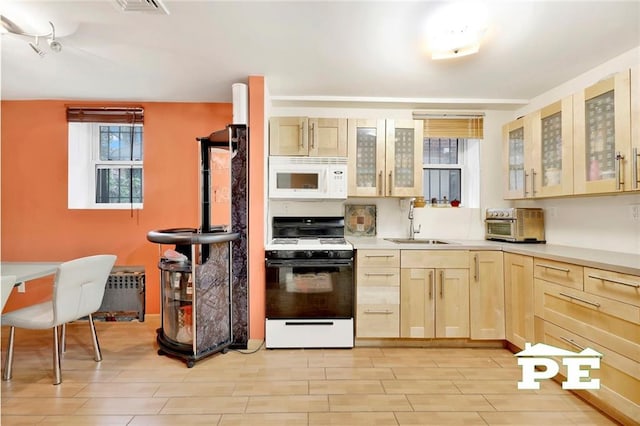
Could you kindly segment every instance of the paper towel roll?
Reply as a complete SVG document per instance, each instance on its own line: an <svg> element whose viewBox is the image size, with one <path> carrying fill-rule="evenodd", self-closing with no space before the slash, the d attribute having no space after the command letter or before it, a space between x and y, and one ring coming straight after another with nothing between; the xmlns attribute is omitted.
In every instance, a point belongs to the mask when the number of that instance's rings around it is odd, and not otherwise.
<svg viewBox="0 0 640 426"><path fill-rule="evenodd" d="M242 124L247 125L248 109L248 88L246 84L242 83L236 83L232 85L232 93L233 111L232 124Z"/></svg>

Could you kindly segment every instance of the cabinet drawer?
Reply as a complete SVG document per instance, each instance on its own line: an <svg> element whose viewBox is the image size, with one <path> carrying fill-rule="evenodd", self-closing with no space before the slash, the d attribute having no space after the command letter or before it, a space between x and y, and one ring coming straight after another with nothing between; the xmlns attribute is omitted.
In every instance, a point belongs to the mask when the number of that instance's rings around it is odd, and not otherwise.
<svg viewBox="0 0 640 426"><path fill-rule="evenodd" d="M635 306L546 282L544 282L544 288L542 296L542 315L545 320L610 349L633 360L640 361L640 308Z"/></svg>
<svg viewBox="0 0 640 426"><path fill-rule="evenodd" d="M357 264L358 268L365 267L385 268L388 267L400 267L400 250L357 250Z"/></svg>
<svg viewBox="0 0 640 426"><path fill-rule="evenodd" d="M363 304L367 305L378 304L395 304L399 305L400 301L400 286L363 286L365 287L358 286L357 291L357 298L356 303L359 305Z"/></svg>
<svg viewBox="0 0 640 426"><path fill-rule="evenodd" d="M399 304L358 304L356 315L356 337L385 338L399 337L399 313L400 309Z"/></svg>
<svg viewBox="0 0 640 426"><path fill-rule="evenodd" d="M469 251L447 250L402 250L400 263L402 268L448 268L469 269Z"/></svg>
<svg viewBox="0 0 640 426"><path fill-rule="evenodd" d="M595 369L590 370L590 378L600 378L601 387L606 387L636 404L640 404L640 392L637 391L640 385L640 362L621 355L605 347L556 325L546 321L544 321L544 343L575 352L579 352L588 347L603 354L599 371ZM561 373L566 377L566 367L561 366ZM592 391L597 394L598 390Z"/></svg>
<svg viewBox="0 0 640 426"><path fill-rule="evenodd" d="M640 307L640 277L636 276L609 271L590 268L584 268L585 291L589 293L609 298L634 305Z"/></svg>
<svg viewBox="0 0 640 426"><path fill-rule="evenodd" d="M540 279L580 290L583 290L583 267L578 265L538 258L534 258L534 277Z"/></svg>
<svg viewBox="0 0 640 426"><path fill-rule="evenodd" d="M363 268L359 267L357 270L357 287L366 286L399 286L400 280L400 268Z"/></svg>

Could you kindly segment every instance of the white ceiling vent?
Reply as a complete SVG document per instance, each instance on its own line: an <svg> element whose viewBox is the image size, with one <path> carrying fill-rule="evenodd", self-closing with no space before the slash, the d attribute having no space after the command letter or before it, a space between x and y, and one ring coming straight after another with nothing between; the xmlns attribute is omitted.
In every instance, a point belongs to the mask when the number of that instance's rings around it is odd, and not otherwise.
<svg viewBox="0 0 640 426"><path fill-rule="evenodd" d="M125 12L142 12L163 14L170 15L168 10L161 0L115 0L117 5Z"/></svg>

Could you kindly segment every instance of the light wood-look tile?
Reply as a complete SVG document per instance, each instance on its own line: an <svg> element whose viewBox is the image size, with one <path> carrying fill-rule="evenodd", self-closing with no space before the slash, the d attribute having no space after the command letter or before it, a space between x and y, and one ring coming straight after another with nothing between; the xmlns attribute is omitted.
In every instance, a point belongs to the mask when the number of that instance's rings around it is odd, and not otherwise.
<svg viewBox="0 0 640 426"><path fill-rule="evenodd" d="M222 416L218 414L213 415L203 414L201 415L196 414L192 415L139 415L134 417L126 426L165 426L188 425L218 425Z"/></svg>
<svg viewBox="0 0 640 426"><path fill-rule="evenodd" d="M487 425L479 413L470 411L468 412L436 412L408 412L396 413L396 417L400 426L419 425L436 425L440 426L449 425L458 425L472 426Z"/></svg>
<svg viewBox="0 0 640 426"><path fill-rule="evenodd" d="M331 412L350 412L391 411L395 412L400 411L413 411L406 396L402 395L360 394L362 395L329 395L329 407Z"/></svg>
<svg viewBox="0 0 640 426"><path fill-rule="evenodd" d="M406 395L414 411L453 411L457 412L466 411L473 411L477 412L484 411L494 411L494 407L487 401L483 395L445 395L430 394L426 395Z"/></svg>
<svg viewBox="0 0 640 426"><path fill-rule="evenodd" d="M309 413L309 426L330 426L332 425L339 426L398 426L394 413L390 412L347 412L335 413Z"/></svg>
<svg viewBox="0 0 640 426"><path fill-rule="evenodd" d="M224 414L219 423L216 424L219 426L304 426L308 425L308 413L258 413L256 414Z"/></svg>
<svg viewBox="0 0 640 426"><path fill-rule="evenodd" d="M376 380L326 380L322 381L309 381L309 393L312 394L384 394L385 392L380 381Z"/></svg>
<svg viewBox="0 0 640 426"><path fill-rule="evenodd" d="M540 391L517 391L517 383L521 378L521 370L512 352L499 348L440 348L358 347L351 349L297 349L242 351L215 354L200 360L190 369L179 359L157 355L156 330L160 323L158 315L147 315L145 322L96 322L104 361L94 362L86 321L70 324L67 333L68 345L62 361L62 385L52 386L51 355L51 335L49 331L17 330L13 379L1 384L0 422L3 426L45 424L72 425L109 425L118 426L202 424L221 426L238 425L261 426L266 425L305 426L410 425L543 424L610 425L614 422L553 381L542 381ZM1 335L4 360L8 330L3 326Z"/></svg>
<svg viewBox="0 0 640 426"><path fill-rule="evenodd" d="M324 412L329 411L328 396L320 395L300 395L290 396L267 396L249 397L249 401L246 409L246 413L292 413L315 412Z"/></svg>

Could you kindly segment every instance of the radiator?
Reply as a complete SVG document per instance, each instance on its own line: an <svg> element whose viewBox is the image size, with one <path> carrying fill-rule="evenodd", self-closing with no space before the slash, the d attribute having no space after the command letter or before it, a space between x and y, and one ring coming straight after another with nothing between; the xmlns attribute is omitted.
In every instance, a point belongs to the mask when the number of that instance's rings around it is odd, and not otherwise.
<svg viewBox="0 0 640 426"><path fill-rule="evenodd" d="M144 322L145 306L145 274L144 267L140 266L115 266L108 278L102 303L98 311L92 315L96 319L102 319L106 321L112 321L137 319L141 322Z"/></svg>

